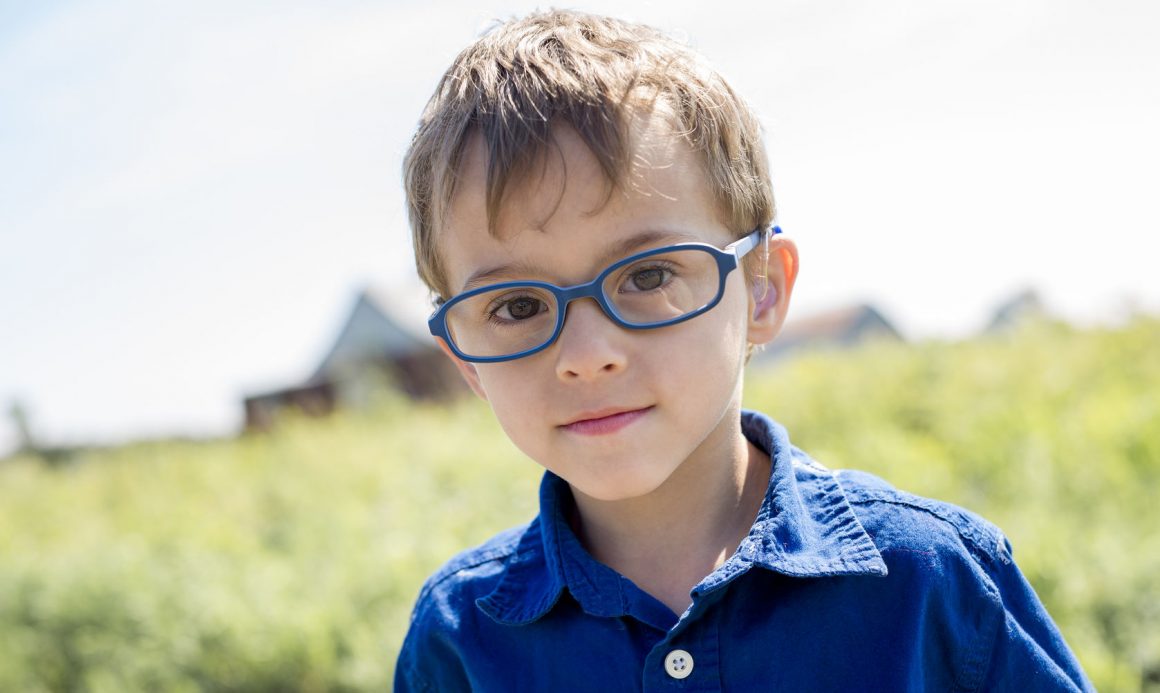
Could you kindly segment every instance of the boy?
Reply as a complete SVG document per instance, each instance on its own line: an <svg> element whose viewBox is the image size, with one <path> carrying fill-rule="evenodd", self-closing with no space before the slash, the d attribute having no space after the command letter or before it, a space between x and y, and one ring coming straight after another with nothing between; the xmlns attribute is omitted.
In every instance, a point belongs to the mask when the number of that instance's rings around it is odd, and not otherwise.
<svg viewBox="0 0 1160 693"><path fill-rule="evenodd" d="M506 434L545 470L538 517L450 560L422 589L395 672L398 691L735 690L1084 690L1091 685L1012 559L1005 537L987 521L952 506L906 494L865 473L829 471L790 444L786 430L765 416L740 409L743 367L752 348L773 340L785 318L798 269L797 247L777 230L765 155L756 119L717 74L689 49L646 27L576 13L547 12L499 26L462 52L436 89L406 158L405 175L419 271L439 300L430 328L474 391L489 402Z"/></svg>

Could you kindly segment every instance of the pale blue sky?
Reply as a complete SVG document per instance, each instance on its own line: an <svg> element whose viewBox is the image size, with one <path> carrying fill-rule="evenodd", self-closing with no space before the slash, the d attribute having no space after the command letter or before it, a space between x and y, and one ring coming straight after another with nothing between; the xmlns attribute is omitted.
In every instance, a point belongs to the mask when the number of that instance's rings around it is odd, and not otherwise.
<svg viewBox="0 0 1160 693"><path fill-rule="evenodd" d="M452 56L494 18L525 12L534 2L254 2L215 0L184 4L123 0L29 3L0 0L0 406L20 398L42 437L55 442L114 440L137 435L224 433L238 428L243 394L293 383L307 376L324 354L359 287L372 283L396 288L418 313L398 165L420 109ZM575 3L679 31L711 58L758 110L766 126L782 225L799 242L803 267L791 316L852 301L873 300L911 337L957 337L976 331L995 304L1024 286L1038 287L1051 308L1078 321L1119 319L1128 297L1159 311L1157 192L1160 187L1160 49L1154 35L1160 15L1153 2L954 2L623 2ZM0 423L0 452L12 443L5 420Z"/></svg>

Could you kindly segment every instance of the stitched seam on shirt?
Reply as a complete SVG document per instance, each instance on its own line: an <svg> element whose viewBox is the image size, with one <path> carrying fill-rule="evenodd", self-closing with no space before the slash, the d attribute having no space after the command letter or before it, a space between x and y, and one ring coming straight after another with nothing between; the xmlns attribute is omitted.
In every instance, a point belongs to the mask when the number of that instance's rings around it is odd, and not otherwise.
<svg viewBox="0 0 1160 693"><path fill-rule="evenodd" d="M992 566L1001 559L992 553L993 548L997 550L1002 531L996 530L997 537L988 537L984 527L976 527L976 522L970 517L960 516L965 522L956 522L955 514L899 495L899 491L883 491L860 489L847 496L851 504L868 505L876 502L897 505L925 512L952 527L976 560Z"/></svg>
<svg viewBox="0 0 1160 693"><path fill-rule="evenodd" d="M986 680L986 674L994 657L996 641L1005 627L1006 610L1002 606L1002 601L997 588L990 580L988 575L988 587L994 591L999 603L999 608L994 610L996 615L992 620L991 634L989 638L985 635L981 636L969 655L965 660L962 671L956 676L955 681L956 688L968 691L978 691ZM972 679L963 682L966 671L971 671Z"/></svg>
<svg viewBox="0 0 1160 693"><path fill-rule="evenodd" d="M463 559L463 563L452 563L432 576L420 593L417 602L422 603L431 592L441 584L463 572L476 568L485 564L501 560L505 561L514 554L519 543L519 538L523 535L516 535L512 541L484 552L477 556L472 556L470 560Z"/></svg>

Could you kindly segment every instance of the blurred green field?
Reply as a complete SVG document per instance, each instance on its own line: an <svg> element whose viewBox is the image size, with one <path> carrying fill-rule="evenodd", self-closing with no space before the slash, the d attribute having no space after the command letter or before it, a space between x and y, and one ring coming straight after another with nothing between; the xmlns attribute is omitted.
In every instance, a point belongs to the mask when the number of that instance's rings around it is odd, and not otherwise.
<svg viewBox="0 0 1160 693"><path fill-rule="evenodd" d="M211 443L155 443L87 453L54 467L30 455L0 463L0 691L387 690L411 605L423 578L451 554L534 515L539 471L509 444L483 404L467 400L447 409L386 399L373 408L320 421L290 420L273 434ZM745 404L765 410L788 427L793 441L831 468L854 467L877 473L902 489L959 503L984 515L1007 531L1019 562L1101 691L1134 691L1160 688L1160 319L1140 317L1122 329L1077 331L1062 325L1038 324L1007 337L959 343L876 344L853 351L813 355L750 372Z"/></svg>

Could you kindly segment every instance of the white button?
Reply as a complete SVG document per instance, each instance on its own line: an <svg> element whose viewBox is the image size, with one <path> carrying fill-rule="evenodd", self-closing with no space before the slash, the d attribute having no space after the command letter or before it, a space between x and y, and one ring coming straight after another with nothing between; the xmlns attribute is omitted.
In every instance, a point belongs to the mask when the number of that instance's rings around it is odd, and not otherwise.
<svg viewBox="0 0 1160 693"><path fill-rule="evenodd" d="M690 653L684 650L677 649L670 652L665 659L665 666L667 674L673 678L678 679L683 679L689 676L692 672L694 666L694 662Z"/></svg>

